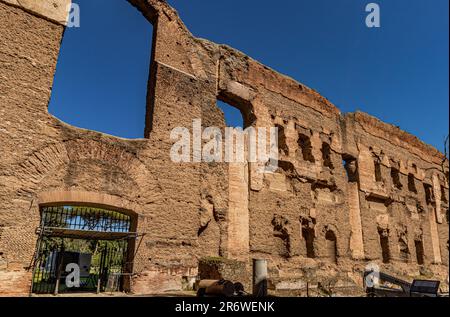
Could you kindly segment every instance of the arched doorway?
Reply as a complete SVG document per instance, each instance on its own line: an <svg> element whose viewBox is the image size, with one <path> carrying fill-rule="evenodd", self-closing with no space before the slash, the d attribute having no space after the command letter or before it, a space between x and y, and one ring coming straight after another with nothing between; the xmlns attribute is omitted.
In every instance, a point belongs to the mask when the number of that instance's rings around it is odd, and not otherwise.
<svg viewBox="0 0 450 317"><path fill-rule="evenodd" d="M33 263L32 292L40 294L50 294L84 292L129 291L129 279L132 268L136 235L136 218L131 214L111 208L88 206L80 204L62 205L50 205L40 206L41 221L38 230L39 235Z"/></svg>

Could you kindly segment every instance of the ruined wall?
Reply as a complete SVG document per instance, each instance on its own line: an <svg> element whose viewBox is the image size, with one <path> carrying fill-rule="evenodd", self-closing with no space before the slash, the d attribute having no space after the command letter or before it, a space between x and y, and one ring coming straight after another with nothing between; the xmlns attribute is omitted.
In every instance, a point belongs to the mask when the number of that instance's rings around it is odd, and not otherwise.
<svg viewBox="0 0 450 317"><path fill-rule="evenodd" d="M202 118L207 126L211 120L225 125L223 116L216 106L214 80L200 79L188 71L179 71L172 65L153 61L149 92L148 114L151 118L146 127L146 140L127 140L69 126L48 113L47 108L64 27L44 11L28 7L21 7L0 1L1 24L1 115L0 222L2 227L0 280L9 282L0 283L0 294L28 294L31 280L31 264L37 240L36 230L39 223L39 205L45 202L41 197L55 197L53 203L76 203L130 210L137 216L138 248L133 268L134 272L132 290L137 293L161 292L165 290L180 289L183 276L197 276L197 260L202 256L218 256L226 250L226 240L220 237L226 235L225 218L228 196L227 170L221 165L172 163L170 159L170 128L177 126L191 127L193 118ZM169 49L164 47L165 36L160 36L154 43L154 57ZM165 34L170 34L169 30L164 30L164 20L157 24L152 18L151 22ZM115 198L104 201L104 195Z"/></svg>
<svg viewBox="0 0 450 317"><path fill-rule="evenodd" d="M31 153L48 145L47 136L54 134L54 130L48 126L48 115L43 114L50 96L54 72L63 31L63 26L35 16L20 8L0 2L0 103L0 132L1 136L0 149L0 224L2 228L0 243L0 257L3 264L0 270L0 290L8 293L27 294L32 273L24 270L30 261L34 247L35 231L39 218L39 212L29 212L32 201L18 194L18 190L22 187L29 191L32 180L27 178L22 184L18 179L19 175L15 166L28 159Z"/></svg>
<svg viewBox="0 0 450 317"><path fill-rule="evenodd" d="M357 158L359 173L360 205L366 259L383 262L387 269L406 276L432 275L445 281L446 272L441 265L448 266L448 183L448 165L441 154L434 149L396 127L384 123L363 113L346 115L345 122L346 134L350 141L346 143L346 151ZM384 238L385 247L380 248L380 238Z"/></svg>
<svg viewBox="0 0 450 317"><path fill-rule="evenodd" d="M327 100L311 89L264 66L232 48L193 37L171 7L163 0L128 0L153 24L154 34L146 119L145 140L127 140L69 126L46 112L64 26L57 13L45 11L14 5L9 1L0 0L0 210L0 294L28 294L31 275L29 266L34 253L39 215L39 204L70 202L101 205L132 211L137 217L138 246L133 271L131 291L140 294L181 289L183 278L197 275L199 258L222 257L241 261L250 265L252 258L263 257L268 259L273 288L293 288L305 280L305 268L311 268L323 279L339 275L358 283L365 264L373 261L396 273L411 277L426 274L443 280L448 269L448 198L448 164L442 166L443 155L410 135L362 113L344 115ZM263 127L277 126L280 130L280 168L273 174L257 173L262 164L190 163L173 163L170 159L170 131L175 127L192 128L193 119L201 119L203 126L225 127L224 115L216 106L217 99L241 109L246 126ZM417 245L423 244L423 265L417 264ZM384 262L382 249L385 244L389 249Z"/></svg>

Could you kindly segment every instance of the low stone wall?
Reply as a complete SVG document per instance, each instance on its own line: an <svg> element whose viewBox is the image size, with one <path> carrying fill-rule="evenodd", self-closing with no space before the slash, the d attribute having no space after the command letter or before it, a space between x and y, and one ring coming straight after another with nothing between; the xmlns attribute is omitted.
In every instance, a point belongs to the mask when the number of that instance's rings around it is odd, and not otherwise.
<svg viewBox="0 0 450 317"><path fill-rule="evenodd" d="M132 278L132 293L143 295L151 295L155 294L162 295L167 292L181 291L188 290L193 290L193 286L197 272L196 268L189 268L181 267L176 269L172 268L157 268L136 274Z"/></svg>
<svg viewBox="0 0 450 317"><path fill-rule="evenodd" d="M220 280L223 279L228 280L235 283L239 282L243 284L247 292L251 292L251 285L252 277L251 272L248 267L247 263L235 260L231 260L217 257L208 257L200 260L199 263L199 277L201 280L206 279Z"/></svg>

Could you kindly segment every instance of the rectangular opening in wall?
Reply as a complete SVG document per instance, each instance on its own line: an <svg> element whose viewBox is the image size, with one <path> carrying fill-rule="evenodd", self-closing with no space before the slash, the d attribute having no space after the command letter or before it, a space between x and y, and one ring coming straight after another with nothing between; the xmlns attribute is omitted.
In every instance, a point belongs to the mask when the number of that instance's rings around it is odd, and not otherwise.
<svg viewBox="0 0 450 317"><path fill-rule="evenodd" d="M417 191L415 183L415 179L414 175L410 173L409 175L408 173L408 190L413 193L417 193Z"/></svg>
<svg viewBox="0 0 450 317"><path fill-rule="evenodd" d="M228 162L244 162L247 155L245 150L248 146L247 139L243 132L246 127L246 121L244 116L240 109L225 102L217 99L217 106L222 112L226 130L223 131L226 141L224 158ZM217 143L217 149L220 149L221 145Z"/></svg>
<svg viewBox="0 0 450 317"><path fill-rule="evenodd" d="M400 190L401 188L402 190L403 186L400 179L400 174L399 170L395 168L391 168L391 176L392 182L395 188Z"/></svg>
<svg viewBox="0 0 450 317"><path fill-rule="evenodd" d="M281 155L289 156L289 149L287 144L286 139L285 129L283 125L277 124L275 126L278 130L278 144L279 150Z"/></svg>
<svg viewBox="0 0 450 317"><path fill-rule="evenodd" d="M217 106L221 109L224 115L225 121L227 127L240 128L244 129L244 119L242 114L240 110L237 108L225 102L218 100L217 102Z"/></svg>
<svg viewBox="0 0 450 317"><path fill-rule="evenodd" d="M106 5L99 5L98 1L86 0L77 0L81 14L80 27L66 28L63 39L48 110L51 114L70 125L129 139L144 138L147 103L147 92L149 85L153 26L136 8L126 1L112 1Z"/></svg>
<svg viewBox="0 0 450 317"><path fill-rule="evenodd" d="M347 155L343 155L343 163L346 173L348 182L357 182L358 180L358 172L357 159L351 156Z"/></svg>
<svg viewBox="0 0 450 317"><path fill-rule="evenodd" d="M423 184L424 188L426 203L428 204L432 204L434 201L434 196L432 186L428 184L425 183Z"/></svg>
<svg viewBox="0 0 450 317"><path fill-rule="evenodd" d="M422 265L424 264L424 252L423 241L420 240L416 240L415 243L416 254L417 264Z"/></svg>
<svg viewBox="0 0 450 317"><path fill-rule="evenodd" d="M289 221L285 218L281 216L275 216L272 222L273 228L273 234L276 239L276 243L279 255L285 258L290 258L290 239L288 227Z"/></svg>
<svg viewBox="0 0 450 317"><path fill-rule="evenodd" d="M383 181L382 176L381 167L381 163L377 160L374 161L374 165L375 181L377 182L381 182Z"/></svg>
<svg viewBox="0 0 450 317"><path fill-rule="evenodd" d="M242 98L233 94L232 92L222 90L218 92L217 99L217 107L222 110L225 120L227 127L241 128L244 129L253 126L256 119L254 112L253 105L249 101Z"/></svg>
<svg viewBox="0 0 450 317"><path fill-rule="evenodd" d="M389 232L385 230L379 230L379 235L381 250L382 260L385 264L390 262L390 256L389 237Z"/></svg>
<svg viewBox="0 0 450 317"><path fill-rule="evenodd" d="M445 187L441 185L441 201L444 203L448 203L448 191Z"/></svg>
<svg viewBox="0 0 450 317"><path fill-rule="evenodd" d="M409 256L410 256L408 244L406 240L402 237L398 240L399 245L400 259L400 260L406 263L409 262Z"/></svg>
<svg viewBox="0 0 450 317"><path fill-rule="evenodd" d="M332 263L337 264L337 239L335 233L330 230L326 232L326 237L325 235L326 241L327 259Z"/></svg>
<svg viewBox="0 0 450 317"><path fill-rule="evenodd" d="M312 144L310 138L310 137L304 134L300 133L298 139L298 143L299 149L301 152L301 157L302 157L304 161L309 161L307 162L315 163L315 159L313 155L312 148Z"/></svg>
<svg viewBox="0 0 450 317"><path fill-rule="evenodd" d="M322 147L321 149L323 161L322 162L324 167L327 167L331 169L335 169L334 168L332 160L332 151L331 147L328 143L324 142L322 143Z"/></svg>
<svg viewBox="0 0 450 317"><path fill-rule="evenodd" d="M314 258L316 257L314 245L315 234L313 226L313 224L310 220L306 219L301 220L302 230L302 234L303 240L305 244L306 250L306 256L309 258Z"/></svg>

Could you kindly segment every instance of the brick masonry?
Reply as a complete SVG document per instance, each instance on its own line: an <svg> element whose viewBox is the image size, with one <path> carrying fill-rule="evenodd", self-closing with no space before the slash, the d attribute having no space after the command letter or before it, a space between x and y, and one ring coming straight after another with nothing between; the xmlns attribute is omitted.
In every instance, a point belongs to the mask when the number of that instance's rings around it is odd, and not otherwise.
<svg viewBox="0 0 450 317"><path fill-rule="evenodd" d="M29 6L29 2L0 1L0 295L28 295L31 279L30 264L35 248L40 204L71 203L109 207L136 215L138 233L145 233L134 260L131 291L139 295L181 289L187 276L197 276L199 260L206 257L219 257L246 263L245 272L251 272L251 258L267 258L272 288L301 287L306 279L304 267L316 270L317 278L328 279L338 276L361 287L361 273L368 263L375 262L387 271L409 280L420 275L446 281L448 272L448 163L443 154L409 134L364 113L343 114L329 101L310 88L274 71L232 48L193 37L173 9L163 0L129 0L155 27L147 109L145 139L127 140L67 125L48 113L47 109L64 28L64 14L47 0L37 7ZM201 118L204 126L225 127L224 115L215 104L218 98L240 109L248 127L282 127L280 169L272 175L258 173L259 164L194 163L188 164L173 163L170 159L170 130L176 126L191 127L193 119ZM418 265L417 244L423 244L423 265Z"/></svg>

